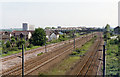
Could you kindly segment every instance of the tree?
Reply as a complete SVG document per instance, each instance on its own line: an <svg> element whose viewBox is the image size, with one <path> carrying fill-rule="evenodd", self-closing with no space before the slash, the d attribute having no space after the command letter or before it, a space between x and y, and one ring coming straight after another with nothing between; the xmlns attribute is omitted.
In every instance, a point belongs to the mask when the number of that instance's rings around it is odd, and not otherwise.
<svg viewBox="0 0 120 77"><path fill-rule="evenodd" d="M39 28L35 29L35 31L32 35L31 39L29 40L31 44L39 46L40 45L41 46L45 44L46 33L45 32L42 28Z"/></svg>
<svg viewBox="0 0 120 77"><path fill-rule="evenodd" d="M65 35L60 35L59 38L60 41L65 41L66 39Z"/></svg>
<svg viewBox="0 0 120 77"><path fill-rule="evenodd" d="M51 29L51 27L47 27L44 29Z"/></svg>
<svg viewBox="0 0 120 77"><path fill-rule="evenodd" d="M6 48L9 48L10 46L10 41L7 41L6 44Z"/></svg>
<svg viewBox="0 0 120 77"><path fill-rule="evenodd" d="M11 38L11 42L12 46L13 47L16 41L15 38Z"/></svg>
<svg viewBox="0 0 120 77"><path fill-rule="evenodd" d="M108 33L110 30L110 25L108 23L105 28L105 29Z"/></svg>
<svg viewBox="0 0 120 77"><path fill-rule="evenodd" d="M52 29L55 29L55 27L52 27Z"/></svg>
<svg viewBox="0 0 120 77"><path fill-rule="evenodd" d="M73 35L74 31L70 31L68 35L69 35L70 39L71 38L75 37Z"/></svg>
<svg viewBox="0 0 120 77"><path fill-rule="evenodd" d="M11 39L16 38L13 36L11 36Z"/></svg>
<svg viewBox="0 0 120 77"><path fill-rule="evenodd" d="M110 35L110 25L108 23L105 28L104 37L104 38L107 43L107 40L109 40L111 36Z"/></svg>
<svg viewBox="0 0 120 77"><path fill-rule="evenodd" d="M17 47L19 47L23 45L24 43L25 45L25 40L23 38L21 41L20 39L17 43Z"/></svg>

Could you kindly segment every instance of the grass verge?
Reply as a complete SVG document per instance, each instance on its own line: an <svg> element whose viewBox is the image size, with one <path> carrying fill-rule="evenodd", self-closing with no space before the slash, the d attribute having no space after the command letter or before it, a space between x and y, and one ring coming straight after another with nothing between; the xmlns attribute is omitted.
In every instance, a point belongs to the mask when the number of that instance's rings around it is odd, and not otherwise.
<svg viewBox="0 0 120 77"><path fill-rule="evenodd" d="M17 50L19 51L8 51L8 53L6 54L2 54L2 57L8 56L14 54L16 54L22 52L22 50ZM26 48L26 51L33 49L39 48L41 46L34 46L31 48Z"/></svg>
<svg viewBox="0 0 120 77"><path fill-rule="evenodd" d="M120 62L118 54L118 45L116 44L109 44L109 42L108 40L107 49L106 54L107 52L106 59L106 75L120 75L120 70L119 72L120 68L119 62Z"/></svg>

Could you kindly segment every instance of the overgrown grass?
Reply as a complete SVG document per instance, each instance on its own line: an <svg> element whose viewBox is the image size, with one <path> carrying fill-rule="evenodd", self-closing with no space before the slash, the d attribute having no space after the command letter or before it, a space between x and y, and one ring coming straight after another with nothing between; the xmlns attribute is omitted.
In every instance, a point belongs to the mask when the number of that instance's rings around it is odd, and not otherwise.
<svg viewBox="0 0 120 77"><path fill-rule="evenodd" d="M22 50L17 50L19 51L8 51L8 53L6 54L2 54L2 57L8 56L14 54L16 54L22 52ZM35 49L41 46L34 46L31 48L26 48L26 51L33 49Z"/></svg>
<svg viewBox="0 0 120 77"><path fill-rule="evenodd" d="M86 43L84 46L81 47L81 48L79 48L77 50L81 49L80 50L83 50L83 51L80 51L80 53L77 53L77 52L73 51L73 53L75 53L76 55L75 56L71 56L71 55L68 58L64 59L62 62L59 63L58 65L51 69L47 72L44 73L44 75L65 75L65 74L80 59L80 56L79 55L82 55L85 54L89 50L90 47L92 45L95 38ZM76 53L77 53L77 54Z"/></svg>
<svg viewBox="0 0 120 77"><path fill-rule="evenodd" d="M2 47L0 45L0 57L2 57Z"/></svg>
<svg viewBox="0 0 120 77"><path fill-rule="evenodd" d="M97 38L95 37L92 39L81 47L82 48L76 48L75 52L74 50L71 55L78 56L82 56L88 51L90 46L95 42L93 41Z"/></svg>
<svg viewBox="0 0 120 77"><path fill-rule="evenodd" d="M64 75L67 70L70 69L75 62L81 58L77 56L74 57L70 57L64 60L54 68L47 73L47 75Z"/></svg>
<svg viewBox="0 0 120 77"><path fill-rule="evenodd" d="M36 55L39 56L43 54L43 52L42 52L38 54Z"/></svg>
<svg viewBox="0 0 120 77"><path fill-rule="evenodd" d="M106 75L120 75L120 70L119 72L120 68L119 62L120 62L118 58L119 57L118 54L118 45L116 44L112 44L108 43L111 41L108 41L107 45L107 49L106 54L107 52L106 61Z"/></svg>

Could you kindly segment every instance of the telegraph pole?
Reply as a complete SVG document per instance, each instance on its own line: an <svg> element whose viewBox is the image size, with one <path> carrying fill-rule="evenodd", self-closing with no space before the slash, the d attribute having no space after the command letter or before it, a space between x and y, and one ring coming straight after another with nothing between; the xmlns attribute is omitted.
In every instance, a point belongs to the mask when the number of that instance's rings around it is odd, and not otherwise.
<svg viewBox="0 0 120 77"><path fill-rule="evenodd" d="M45 52L47 52L46 45L46 36L45 39Z"/></svg>
<svg viewBox="0 0 120 77"><path fill-rule="evenodd" d="M26 33L25 35L25 52L26 50Z"/></svg>
<svg viewBox="0 0 120 77"><path fill-rule="evenodd" d="M74 33L74 51L75 49L75 31Z"/></svg>
<svg viewBox="0 0 120 77"><path fill-rule="evenodd" d="M105 77L105 45L103 45L103 77Z"/></svg>
<svg viewBox="0 0 120 77"><path fill-rule="evenodd" d="M73 33L74 45L73 43L74 47L74 51L75 49L75 30Z"/></svg>
<svg viewBox="0 0 120 77"><path fill-rule="evenodd" d="M45 52L47 52L46 45L46 35L45 36ZM45 35L46 33L46 32L45 30Z"/></svg>
<svg viewBox="0 0 120 77"><path fill-rule="evenodd" d="M24 77L24 45L22 45L22 77Z"/></svg>

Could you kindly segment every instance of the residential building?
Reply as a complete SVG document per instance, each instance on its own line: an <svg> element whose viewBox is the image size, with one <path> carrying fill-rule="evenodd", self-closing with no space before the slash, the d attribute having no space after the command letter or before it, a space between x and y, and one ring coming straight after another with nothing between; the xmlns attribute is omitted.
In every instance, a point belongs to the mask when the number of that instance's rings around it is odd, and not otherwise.
<svg viewBox="0 0 120 77"><path fill-rule="evenodd" d="M10 40L11 35L12 36L11 32L3 31L1 31L0 34L0 40L3 40L5 42L9 40Z"/></svg>
<svg viewBox="0 0 120 77"><path fill-rule="evenodd" d="M120 26L116 26L118 27L114 28L114 33L116 34L120 34Z"/></svg>
<svg viewBox="0 0 120 77"><path fill-rule="evenodd" d="M12 34L15 38L24 38L26 40L30 39L32 37L32 33L35 31L13 31Z"/></svg>
<svg viewBox="0 0 120 77"><path fill-rule="evenodd" d="M46 34L46 38L48 38L48 41L53 41L51 40L58 39L59 38L59 34L58 31L55 31L47 29L45 30Z"/></svg>

